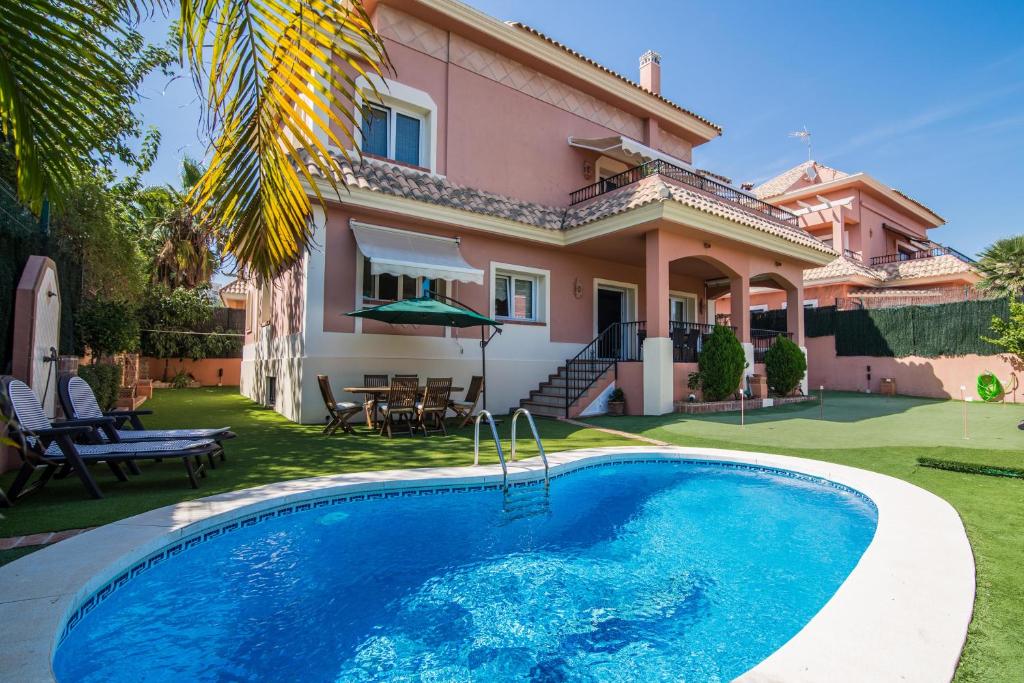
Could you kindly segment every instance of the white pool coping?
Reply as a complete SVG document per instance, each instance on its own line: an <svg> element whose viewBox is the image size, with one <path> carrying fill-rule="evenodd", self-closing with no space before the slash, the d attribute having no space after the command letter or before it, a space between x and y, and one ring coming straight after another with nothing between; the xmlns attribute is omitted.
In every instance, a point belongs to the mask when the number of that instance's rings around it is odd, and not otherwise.
<svg viewBox="0 0 1024 683"><path fill-rule="evenodd" d="M569 451L548 455L552 474L575 469L584 463L642 453L731 462L778 468L826 479L861 492L873 501L879 513L876 534L851 574L819 612L791 640L737 680L746 683L784 682L949 681L954 674L970 623L975 592L974 559L962 522L954 508L937 496L904 481L868 471L820 461L777 455L716 449L643 446ZM0 568L0 679L28 683L55 680L52 670L53 653L66 618L91 595L137 561L183 537L241 516L291 503L339 493L439 485L491 483L502 481L499 465L366 472L288 481L212 496L152 510L67 539ZM538 458L510 464L509 479L535 478L542 466Z"/></svg>

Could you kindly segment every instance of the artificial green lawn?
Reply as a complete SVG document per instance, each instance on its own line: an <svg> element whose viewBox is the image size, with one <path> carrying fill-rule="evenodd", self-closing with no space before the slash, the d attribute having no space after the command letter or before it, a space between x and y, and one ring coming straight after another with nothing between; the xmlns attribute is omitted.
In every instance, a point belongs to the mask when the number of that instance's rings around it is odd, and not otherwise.
<svg viewBox="0 0 1024 683"><path fill-rule="evenodd" d="M469 465L473 462L473 431L471 426L450 435L414 436L380 437L361 427L357 436L339 434L329 437L321 435L321 426L293 424L274 412L239 396L237 388L183 390L160 390L144 406L155 414L143 418L147 427L156 428L230 426L239 437L226 443L227 459L200 481L200 489L190 489L181 460L139 464L144 474L119 483L103 465L91 469L106 497L100 500L89 499L77 477L50 482L45 489L18 502L14 508L0 511L0 537L100 525L175 502L283 480L339 473L398 468ZM632 445L636 443L570 424L544 420L537 423L548 452L599 445ZM481 462L497 462L496 452L485 431L481 435ZM528 434L520 433L519 451L527 458L536 454L536 449ZM6 490L14 474L8 472L0 481ZM499 427L507 448L507 421Z"/></svg>
<svg viewBox="0 0 1024 683"><path fill-rule="evenodd" d="M650 418L597 418L591 422L683 445L766 451L839 462L896 476L932 491L952 503L962 515L975 553L978 576L978 592L967 646L957 676L958 681L1024 681L1024 504L1024 481L927 469L916 465L917 456L999 465L1024 465L1024 433L1014 427L1024 416L1024 406L968 404L970 440L962 439L961 403L826 392L824 420L820 419L816 402L748 413L746 426L740 429L738 413ZM53 482L47 489L20 502L0 520L0 536L97 525L181 500L291 478L360 470L471 464L472 429L447 437L381 439L372 435L321 437L319 427L296 425L238 396L233 389L161 390L146 407L157 411L146 423L152 427L230 425L240 436L228 445L229 461L210 473L196 492L188 487L180 462L143 465L144 475L121 484L101 468L95 473L107 497L100 501L87 500L77 479ZM604 445L638 445L604 433L546 420L537 421L548 451ZM482 452L482 461L496 462L492 446ZM535 453L527 437L520 443L525 456ZM0 554L0 563L14 559L10 552ZM1 480L6 487L11 474Z"/></svg>
<svg viewBox="0 0 1024 683"><path fill-rule="evenodd" d="M597 418L590 422L681 445L763 451L824 460L867 469L901 478L943 497L957 509L964 522L975 556L978 586L973 620L956 679L961 682L1024 681L1024 480L958 473L920 467L916 463L918 456L995 465L1024 466L1024 433L1015 427L1024 417L1024 405L995 405L968 403L968 440L963 439L962 403L903 397L889 398L842 393L825 393L823 421L817 403L793 405L747 413L745 427L739 427L739 413L693 416Z"/></svg>

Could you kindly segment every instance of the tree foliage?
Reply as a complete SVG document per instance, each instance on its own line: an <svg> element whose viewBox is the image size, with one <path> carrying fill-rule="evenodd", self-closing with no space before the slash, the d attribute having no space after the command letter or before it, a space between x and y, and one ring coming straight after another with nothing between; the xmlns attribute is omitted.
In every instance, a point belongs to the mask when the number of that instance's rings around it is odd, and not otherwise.
<svg viewBox="0 0 1024 683"><path fill-rule="evenodd" d="M1024 367L1024 302L1010 302L1009 309L1009 314L1006 319L998 317L992 317L991 328L997 336L991 338L983 337L984 340L1001 348L1006 352L1014 356L1019 367Z"/></svg>
<svg viewBox="0 0 1024 683"><path fill-rule="evenodd" d="M375 83L390 66L382 39L377 35L360 0L178 0L179 49L205 105L204 125L213 140L211 164L189 198L193 212L228 232L226 248L247 271L263 279L278 274L297 262L311 240L309 190L322 205L324 198L308 167L312 166L334 194L340 193L342 175L339 163L326 146L345 157L355 145L355 103L379 99ZM14 152L19 195L38 210L46 196L62 203L74 181L100 159L131 152L120 133L135 101L143 69L124 69L119 57L142 39L131 27L146 12L171 6L159 0L94 0L86 4L61 0L22 0L0 4L0 125Z"/></svg>
<svg viewBox="0 0 1024 683"><path fill-rule="evenodd" d="M84 300L77 317L77 331L79 339L91 352L94 364L104 357L117 353L138 351L140 332L134 306L123 302L97 298Z"/></svg>
<svg viewBox="0 0 1024 683"><path fill-rule="evenodd" d="M139 160L132 143L140 134L140 124L132 110L139 97L138 89L143 77L154 69L168 66L174 57L167 47L147 45L141 34L134 30L123 4L112 0L95 0L85 3L56 0L20 0L0 3L0 128L16 159L15 178L19 196L37 213L46 197L61 206L76 183L96 168L108 167L115 160L134 167Z"/></svg>
<svg viewBox="0 0 1024 683"><path fill-rule="evenodd" d="M798 345L784 335L779 334L765 354L765 367L768 385L778 394L782 396L787 396L800 384L807 370L807 364L805 355Z"/></svg>
<svg viewBox="0 0 1024 683"><path fill-rule="evenodd" d="M140 314L142 329L142 355L166 359L172 358L197 360L213 357L225 357L237 352L241 343L238 337L212 325L214 301L211 291L208 287L170 289L161 285L154 285L148 289Z"/></svg>
<svg viewBox="0 0 1024 683"><path fill-rule="evenodd" d="M204 172L200 163L187 156L182 161L181 190L168 186L148 188L139 194L138 203L149 227L148 241L151 254L150 279L171 289L179 287L196 287L209 284L214 273L220 264L217 254L220 250L220 232L208 217L194 214L189 204L188 195L200 180Z"/></svg>
<svg viewBox="0 0 1024 683"><path fill-rule="evenodd" d="M701 390L705 401L724 400L733 394L739 386L746 363L745 356L742 346L731 329L717 324L703 345L703 349L698 359L698 372L694 382Z"/></svg>
<svg viewBox="0 0 1024 683"><path fill-rule="evenodd" d="M988 247L981 254L977 265L984 277L979 284L980 288L1000 296L1016 298L1024 297L1024 234L999 240Z"/></svg>

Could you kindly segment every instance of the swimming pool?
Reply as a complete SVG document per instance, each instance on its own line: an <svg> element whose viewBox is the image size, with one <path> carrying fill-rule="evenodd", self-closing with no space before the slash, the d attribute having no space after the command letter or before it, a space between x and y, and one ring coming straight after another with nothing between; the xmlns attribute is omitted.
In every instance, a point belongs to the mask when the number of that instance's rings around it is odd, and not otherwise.
<svg viewBox="0 0 1024 683"><path fill-rule="evenodd" d="M542 485L512 488L510 503L501 491L463 485L327 497L237 521L229 533L209 531L156 562L147 561L76 623L54 654L54 671L60 681L195 680L730 680L760 662L796 634L835 593L871 541L878 520L872 503L854 491L819 480L757 466L635 456L567 472L552 481L546 497Z"/></svg>

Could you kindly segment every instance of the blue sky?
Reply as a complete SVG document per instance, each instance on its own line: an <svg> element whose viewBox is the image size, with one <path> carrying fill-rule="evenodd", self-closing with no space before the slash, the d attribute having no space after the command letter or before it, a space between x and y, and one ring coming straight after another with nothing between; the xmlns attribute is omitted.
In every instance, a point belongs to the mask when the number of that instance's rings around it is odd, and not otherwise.
<svg viewBox="0 0 1024 683"><path fill-rule="evenodd" d="M1024 231L1024 2L1000 0L985 2L898 2L870 0L854 3L777 1L683 2L664 0L624 3L599 0L473 0L469 3L500 19L523 21L628 77L637 79L638 56L650 48L662 53L662 94L724 127L724 135L695 151L695 163L741 181L761 181L806 159L806 146L787 134L806 126L812 133L814 159L848 172L864 171L918 199L947 219L948 224L932 233L935 239L972 255L998 238ZM147 181L175 183L182 153L202 156L206 147L197 135L198 105L189 79L149 78L139 113L164 134L160 156ZM164 27L154 22L146 27L146 34L159 38Z"/></svg>

